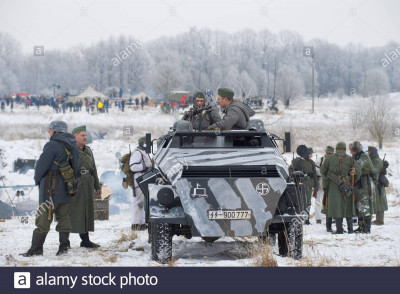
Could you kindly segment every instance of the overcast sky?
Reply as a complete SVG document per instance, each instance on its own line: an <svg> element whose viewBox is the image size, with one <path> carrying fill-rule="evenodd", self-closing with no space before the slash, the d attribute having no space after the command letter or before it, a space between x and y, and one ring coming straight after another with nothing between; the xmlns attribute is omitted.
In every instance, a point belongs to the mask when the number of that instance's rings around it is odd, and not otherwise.
<svg viewBox="0 0 400 294"><path fill-rule="evenodd" d="M367 46L381 46L392 40L400 42L400 0L275 0L203 0L199 1L189 0L25 0L0 0L0 31L7 32L21 42L24 52L32 52L33 45L43 45L47 49L66 49L77 44L91 44L112 35L126 34L147 41L162 36L168 36L187 31L191 27L216 29L231 33L247 28L258 30L267 29L276 33L285 29L297 31L307 40L317 37L343 46L350 42L363 44Z"/></svg>

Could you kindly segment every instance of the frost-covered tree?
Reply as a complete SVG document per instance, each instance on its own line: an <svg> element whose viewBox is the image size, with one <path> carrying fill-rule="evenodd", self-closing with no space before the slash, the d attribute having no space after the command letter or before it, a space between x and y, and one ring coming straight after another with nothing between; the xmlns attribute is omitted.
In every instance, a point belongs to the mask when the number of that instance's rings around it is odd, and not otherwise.
<svg viewBox="0 0 400 294"><path fill-rule="evenodd" d="M304 90L304 86L303 81L295 68L285 65L280 67L278 71L276 79L277 79L276 84L276 94L277 98L281 100L285 105L289 105L291 101L303 95Z"/></svg>
<svg viewBox="0 0 400 294"><path fill-rule="evenodd" d="M390 91L390 86L388 76L384 70L379 68L375 68L367 71L364 75L363 80L360 87L361 92L364 97L368 97L372 96L383 95Z"/></svg>

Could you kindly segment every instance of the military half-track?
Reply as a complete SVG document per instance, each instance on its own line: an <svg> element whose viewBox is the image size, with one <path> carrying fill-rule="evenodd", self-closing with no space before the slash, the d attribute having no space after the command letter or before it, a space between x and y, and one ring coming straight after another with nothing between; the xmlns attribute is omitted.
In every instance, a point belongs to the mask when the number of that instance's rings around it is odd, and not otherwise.
<svg viewBox="0 0 400 294"><path fill-rule="evenodd" d="M278 137L264 130L222 131L206 131L196 132L189 130L175 130L157 140L157 149L153 157L154 167L136 180L145 195L146 220L149 225L149 240L151 244L152 259L165 264L172 258L172 236L177 235L201 237L209 243L221 237L257 236L262 237L278 234L279 255L290 256L297 259L302 257L303 234L302 223L306 213L306 201L304 185L299 181L293 181L289 176L288 167L279 149L276 141Z"/></svg>

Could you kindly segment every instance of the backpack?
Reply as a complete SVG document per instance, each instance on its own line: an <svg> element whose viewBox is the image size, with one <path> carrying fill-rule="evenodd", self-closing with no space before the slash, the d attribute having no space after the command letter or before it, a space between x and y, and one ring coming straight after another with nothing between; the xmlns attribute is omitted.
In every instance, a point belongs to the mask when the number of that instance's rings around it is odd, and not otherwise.
<svg viewBox="0 0 400 294"><path fill-rule="evenodd" d="M130 159L132 154L131 150L130 152L126 154L120 158L120 163L121 163L120 167L121 171L127 176L123 179L123 183L122 185L126 190L129 185L132 189L134 185L132 177L133 173L131 169L130 163ZM148 171L151 166L151 162L148 167L146 163L146 159L144 157L143 153L140 149L136 149L134 150L139 151L142 157L141 163L142 163L143 168L142 172L144 173ZM126 183L127 185L123 184Z"/></svg>
<svg viewBox="0 0 400 294"><path fill-rule="evenodd" d="M60 162L53 161L53 163L57 165L59 169L67 188L67 193L72 197L74 197L77 192L78 188L78 181L75 177L73 168L72 167L72 155L70 151L66 148L64 144L60 143L62 144L67 155L66 159Z"/></svg>

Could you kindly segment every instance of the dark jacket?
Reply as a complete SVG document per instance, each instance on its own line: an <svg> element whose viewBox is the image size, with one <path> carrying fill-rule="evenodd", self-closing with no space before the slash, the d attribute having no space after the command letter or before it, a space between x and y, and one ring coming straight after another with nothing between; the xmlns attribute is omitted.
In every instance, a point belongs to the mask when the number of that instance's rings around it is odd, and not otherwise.
<svg viewBox="0 0 400 294"><path fill-rule="evenodd" d="M207 111L203 111L203 112L193 116L190 122L191 122L192 125L194 130L204 130L208 128L211 125L217 122L221 121L221 117L219 116L219 112L217 108L218 107L212 107L211 109Z"/></svg>
<svg viewBox="0 0 400 294"><path fill-rule="evenodd" d="M225 115L221 121L217 122L210 126L210 128L218 128L222 130L242 130L247 129L250 117L254 115L255 113L253 109L241 102L237 101L233 101L224 111Z"/></svg>
<svg viewBox="0 0 400 294"><path fill-rule="evenodd" d="M57 180L57 188L52 197L54 203L65 203L69 202L70 197L67 193L65 184L58 167L53 161L60 163L66 159L67 155L63 145L70 151L73 157L73 167L75 176L79 178L78 163L78 159L79 155L74 136L68 133L56 133L51 137L49 142L45 144L42 154L36 163L34 179L36 185L39 185L39 203L46 201L50 201L48 193L46 191L46 176L49 171L58 171Z"/></svg>

